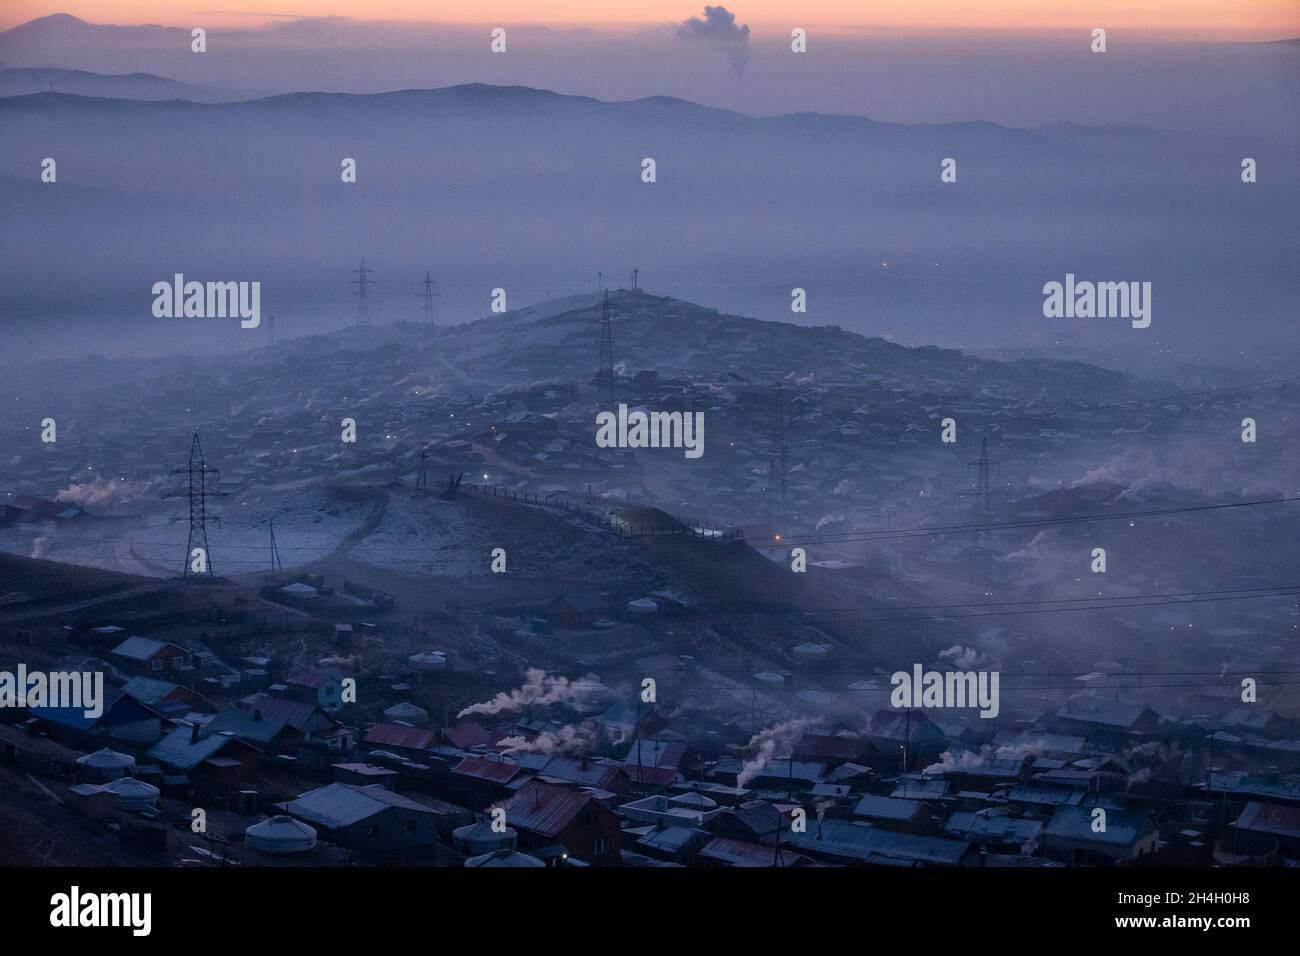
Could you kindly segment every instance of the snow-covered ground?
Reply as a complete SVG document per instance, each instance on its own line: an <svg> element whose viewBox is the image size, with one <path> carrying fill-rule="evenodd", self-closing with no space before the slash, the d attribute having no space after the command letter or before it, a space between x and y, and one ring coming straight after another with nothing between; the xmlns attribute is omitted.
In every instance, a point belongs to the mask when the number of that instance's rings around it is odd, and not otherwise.
<svg viewBox="0 0 1300 956"><path fill-rule="evenodd" d="M408 495L399 494L391 496L379 527L349 551L353 560L387 569L455 576L486 572L490 550L505 543L482 540L483 530L459 503L432 496L414 498Z"/></svg>
<svg viewBox="0 0 1300 956"><path fill-rule="evenodd" d="M271 535L268 517L274 514L274 531L282 565L286 570L326 557L362 526L374 507L368 502L344 500L319 489L305 488L290 492L250 493L210 502L207 532L212 570L223 577L271 569ZM19 526L0 529L0 550L36 558L154 577L171 577L181 572L189 530L182 500L178 507L130 517L103 519L90 518L60 526Z"/></svg>

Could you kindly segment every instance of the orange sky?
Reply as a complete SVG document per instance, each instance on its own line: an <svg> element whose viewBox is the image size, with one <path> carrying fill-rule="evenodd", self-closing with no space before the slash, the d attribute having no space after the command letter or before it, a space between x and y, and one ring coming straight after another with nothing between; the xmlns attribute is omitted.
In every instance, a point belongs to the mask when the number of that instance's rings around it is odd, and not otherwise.
<svg viewBox="0 0 1300 956"><path fill-rule="evenodd" d="M877 27L920 32L1043 31L1099 26L1115 31L1207 39L1267 39L1300 36L1300 0L716 0L736 13L739 21L756 27L812 26L834 30ZM0 26L6 27L55 12L69 13L97 23L188 25L255 26L281 15L298 16L338 15L362 19L413 20L502 25L529 23L562 24L659 23L679 20L701 12L705 0L637 0L631 3L606 0L482 0L456 3L443 0L120 0L4 0Z"/></svg>

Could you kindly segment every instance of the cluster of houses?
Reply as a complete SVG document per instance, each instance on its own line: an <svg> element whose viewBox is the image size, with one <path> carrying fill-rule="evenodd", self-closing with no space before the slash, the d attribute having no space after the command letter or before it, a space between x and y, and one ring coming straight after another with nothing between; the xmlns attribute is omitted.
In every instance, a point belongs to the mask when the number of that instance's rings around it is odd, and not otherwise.
<svg viewBox="0 0 1300 956"><path fill-rule="evenodd" d="M791 736L775 751L719 744L719 733L702 733L698 715L619 705L580 716L559 707L436 723L417 708L390 708L379 721L352 721L340 671L300 668L229 704L214 705L193 678L206 662L178 644L131 635L109 626L98 629L125 681L109 690L99 716L58 708L31 708L0 728L0 758L64 781L68 808L93 820L125 814L185 820L194 805L223 813L231 848L248 862L401 862L479 866L992 866L1273 864L1300 859L1300 774L1291 749L1276 746L1267 765L1252 754L1263 739L1286 743L1296 728L1278 714L1230 732L1163 717L1145 705L1091 695L1074 697L1034 721L1010 720L978 737L970 725L949 725L918 710L878 709L855 728L824 725ZM602 731L597 746L564 732L577 720ZM67 755L68 776L50 758L55 746Z"/></svg>

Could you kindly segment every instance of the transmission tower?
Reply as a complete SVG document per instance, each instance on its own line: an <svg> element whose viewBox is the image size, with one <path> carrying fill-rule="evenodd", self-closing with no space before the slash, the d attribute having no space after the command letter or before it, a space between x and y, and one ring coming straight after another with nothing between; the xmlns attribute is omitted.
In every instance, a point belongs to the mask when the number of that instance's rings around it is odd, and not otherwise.
<svg viewBox="0 0 1300 956"><path fill-rule="evenodd" d="M370 325L370 317L368 305L368 287L373 282L369 278L369 274L373 271L367 267L363 257L359 269L352 271L360 277L356 280L351 280L350 284L358 287L354 294L358 296L357 312L356 316L359 324Z"/></svg>
<svg viewBox="0 0 1300 956"><path fill-rule="evenodd" d="M982 440L980 457L976 460L968 463L968 467L975 467L976 473L975 508L977 523L986 525L992 522L992 496L996 493L991 490L990 471L999 468L999 463L991 460L989 456L987 437ZM991 542L991 530L985 529L978 532L978 540L977 549L984 576L986 597L992 592Z"/></svg>
<svg viewBox="0 0 1300 956"><path fill-rule="evenodd" d="M607 386L612 396L614 389L612 334L611 314L608 290L603 294L602 309L602 316L600 322L600 347L599 362L596 378L598 384L603 384Z"/></svg>
<svg viewBox="0 0 1300 956"><path fill-rule="evenodd" d="M421 317L426 326L431 340L436 340L436 326L434 318L434 306L433 299L439 295L432 290L436 283L431 278L430 272L426 270L426 277L421 284L422 290L418 297L422 300L421 311Z"/></svg>
<svg viewBox="0 0 1300 956"><path fill-rule="evenodd" d="M208 489L210 485L219 482L220 471L206 466L198 433L194 432L189 462L187 468L172 470L171 475L187 477L186 489L164 494L164 498L188 498L188 510L189 532L183 571L183 577L202 573L208 576L213 574L213 565L207 539L207 498L224 497L224 493ZM196 549L201 549L205 571L201 572L192 570ZM211 520L220 523L219 517L213 516Z"/></svg>
<svg viewBox="0 0 1300 956"><path fill-rule="evenodd" d="M768 485L769 512L774 501L774 496L779 495L779 515L785 516L787 508L787 467L784 419L784 402L782 386L778 381L775 392L775 446L769 468Z"/></svg>
<svg viewBox="0 0 1300 956"><path fill-rule="evenodd" d="M427 460L427 449L422 448L420 454L419 468L415 488L415 493L417 497L428 493Z"/></svg>

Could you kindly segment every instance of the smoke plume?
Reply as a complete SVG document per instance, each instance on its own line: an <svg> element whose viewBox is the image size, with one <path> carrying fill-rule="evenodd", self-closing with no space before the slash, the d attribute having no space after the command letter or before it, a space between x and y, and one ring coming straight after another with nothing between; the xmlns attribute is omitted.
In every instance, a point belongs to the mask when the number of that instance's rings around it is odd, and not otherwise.
<svg viewBox="0 0 1300 956"><path fill-rule="evenodd" d="M498 693L489 701L471 705L458 712L458 718L473 714L492 715L504 712L518 712L531 705L575 704L595 686L599 686L599 678L592 674L571 682L567 677L547 675L541 668L530 668L526 673L523 685L511 691Z"/></svg>
<svg viewBox="0 0 1300 956"><path fill-rule="evenodd" d="M789 751L801 736L810 728L822 722L820 718L798 718L764 729L753 736L746 746L746 750L753 750L754 754L744 765L737 779L737 787L743 788L769 763L775 758L779 750Z"/></svg>
<svg viewBox="0 0 1300 956"><path fill-rule="evenodd" d="M750 29L748 25L737 27L735 15L722 6L705 6L703 18L691 17L677 26L677 35L692 42L702 43L711 49L728 57L737 76L742 76L750 57L749 39Z"/></svg>

